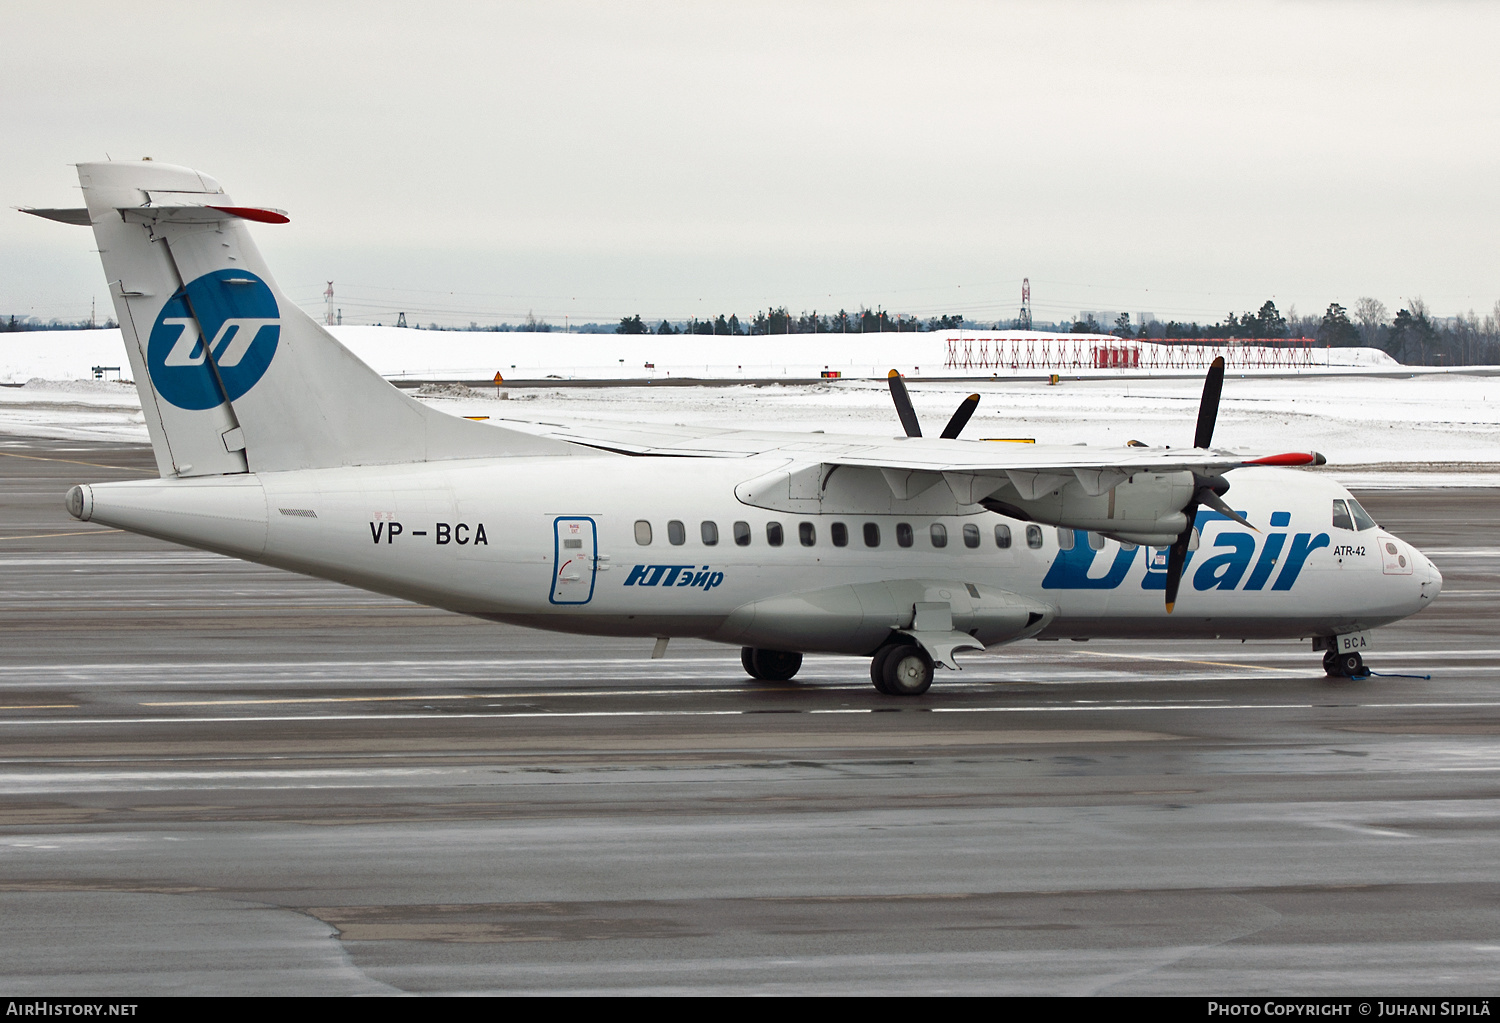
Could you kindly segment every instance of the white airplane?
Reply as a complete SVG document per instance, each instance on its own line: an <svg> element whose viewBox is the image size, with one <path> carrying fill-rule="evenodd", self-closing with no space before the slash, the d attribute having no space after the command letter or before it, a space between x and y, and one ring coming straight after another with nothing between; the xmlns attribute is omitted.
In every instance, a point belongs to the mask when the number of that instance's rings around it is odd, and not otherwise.
<svg viewBox="0 0 1500 1023"><path fill-rule="evenodd" d="M1289 467L1323 463L1315 452L1248 456L1210 446L1223 378L1222 361L1209 371L1192 447L1031 445L958 439L979 398L967 398L939 438L925 438L896 371L889 382L906 435L889 439L829 434L461 419L420 404L374 373L278 291L246 225L287 221L281 211L238 205L207 175L155 162L79 164L86 209L25 211L93 228L162 478L72 487L65 506L86 520L487 619L573 633L655 638L654 657L676 636L740 645L746 673L761 680L791 680L807 652L870 656L873 685L887 695L920 695L932 684L935 663L956 669L955 653L1033 638L1311 638L1329 673L1362 676L1370 629L1416 614L1439 594L1442 578L1427 557L1378 526L1342 485Z"/></svg>

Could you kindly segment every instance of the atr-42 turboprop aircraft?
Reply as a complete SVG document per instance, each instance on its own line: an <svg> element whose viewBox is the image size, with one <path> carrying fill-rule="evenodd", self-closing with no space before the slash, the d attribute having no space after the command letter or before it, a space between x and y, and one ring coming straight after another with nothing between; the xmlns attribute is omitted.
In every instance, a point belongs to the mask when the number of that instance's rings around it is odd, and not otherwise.
<svg viewBox="0 0 1500 1023"><path fill-rule="evenodd" d="M906 436L889 438L605 424L467 421L419 404L377 375L279 292L249 234L248 222L285 223L282 212L235 204L212 177L155 162L80 164L85 208L26 212L93 228L162 478L73 487L65 503L75 517L492 620L576 633L653 637L660 657L670 636L696 637L741 646L744 668L755 679L790 680L809 651L870 656L873 684L886 695L919 695L932 683L934 663L956 668L955 653L1033 638L1311 638L1330 673L1361 675L1369 630L1420 611L1438 595L1442 578L1426 556L1382 530L1340 484L1289 467L1322 463L1315 453L1248 455L1211 447L1224 365L1210 370L1192 447L1089 447L996 443L958 438L979 398L970 396L939 438L925 438L896 372L889 381Z"/></svg>

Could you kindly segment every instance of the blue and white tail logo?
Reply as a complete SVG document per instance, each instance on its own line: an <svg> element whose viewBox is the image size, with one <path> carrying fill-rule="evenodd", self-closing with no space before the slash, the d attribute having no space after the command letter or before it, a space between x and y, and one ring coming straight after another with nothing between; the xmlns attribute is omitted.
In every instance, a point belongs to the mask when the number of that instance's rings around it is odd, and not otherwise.
<svg viewBox="0 0 1500 1023"><path fill-rule="evenodd" d="M280 341L280 315L272 290L256 274L228 268L202 275L165 303L154 324L148 341L147 360L151 380L157 392L171 404L186 410L206 410L241 397L259 381L269 366Z"/></svg>

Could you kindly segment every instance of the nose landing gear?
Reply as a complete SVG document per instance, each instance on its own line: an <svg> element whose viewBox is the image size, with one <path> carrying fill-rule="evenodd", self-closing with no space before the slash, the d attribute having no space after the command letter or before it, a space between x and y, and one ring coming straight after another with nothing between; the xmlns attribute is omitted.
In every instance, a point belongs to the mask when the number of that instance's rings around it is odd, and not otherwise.
<svg viewBox="0 0 1500 1023"><path fill-rule="evenodd" d="M1324 653L1323 664L1326 674L1331 677L1363 678L1368 676L1369 672L1364 663L1361 654L1354 652L1340 654L1335 651L1331 650Z"/></svg>

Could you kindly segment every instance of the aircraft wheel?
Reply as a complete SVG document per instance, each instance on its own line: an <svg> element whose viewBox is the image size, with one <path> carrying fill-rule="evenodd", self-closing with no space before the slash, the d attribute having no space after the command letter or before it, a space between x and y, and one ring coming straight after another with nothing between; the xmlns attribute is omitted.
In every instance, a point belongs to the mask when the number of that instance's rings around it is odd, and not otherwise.
<svg viewBox="0 0 1500 1023"><path fill-rule="evenodd" d="M878 650L872 657L870 671L871 680L877 691L885 695L893 695L887 687L885 679L885 666L889 656L897 647L887 645Z"/></svg>
<svg viewBox="0 0 1500 1023"><path fill-rule="evenodd" d="M752 678L759 679L754 663L753 656L754 652L753 648L745 647L741 651L741 660L744 671ZM1325 656L1325 665L1327 660Z"/></svg>
<svg viewBox="0 0 1500 1023"><path fill-rule="evenodd" d="M749 655L748 659L749 669L752 677L767 681L783 682L791 680L799 670L803 659L801 653L769 650L757 648L746 648ZM746 660L744 652L741 661Z"/></svg>
<svg viewBox="0 0 1500 1023"><path fill-rule="evenodd" d="M920 695L926 692L932 683L934 672L933 662L923 649L915 645L902 645L893 648L884 660L883 671L885 691L891 695L910 696Z"/></svg>
<svg viewBox="0 0 1500 1023"><path fill-rule="evenodd" d="M1338 656L1338 666L1341 674L1351 678L1367 676L1368 672L1359 653L1355 652Z"/></svg>
<svg viewBox="0 0 1500 1023"><path fill-rule="evenodd" d="M1330 650L1324 653L1323 658L1323 666L1326 674L1331 677L1340 677L1343 673L1339 665L1339 657L1336 651Z"/></svg>

